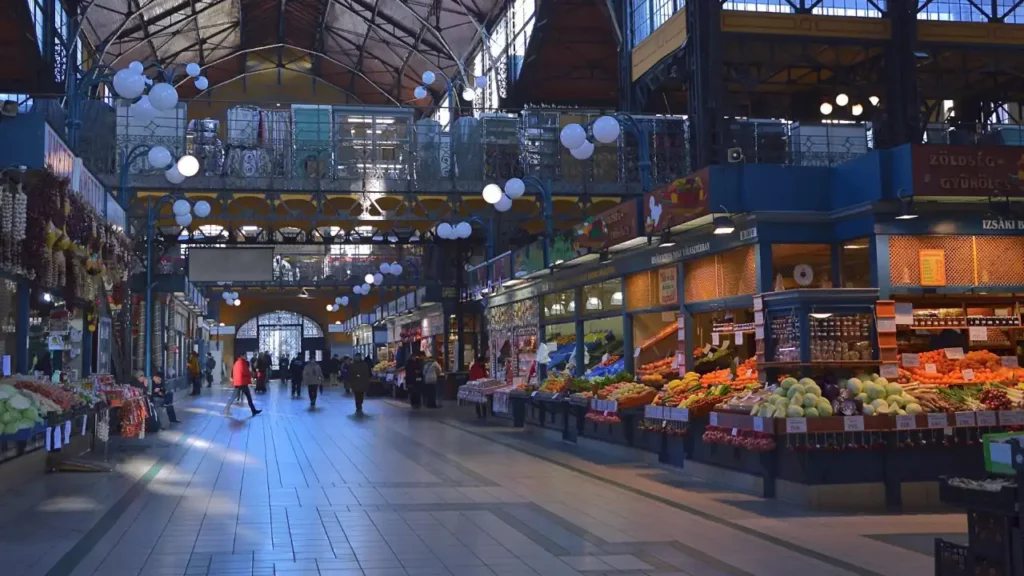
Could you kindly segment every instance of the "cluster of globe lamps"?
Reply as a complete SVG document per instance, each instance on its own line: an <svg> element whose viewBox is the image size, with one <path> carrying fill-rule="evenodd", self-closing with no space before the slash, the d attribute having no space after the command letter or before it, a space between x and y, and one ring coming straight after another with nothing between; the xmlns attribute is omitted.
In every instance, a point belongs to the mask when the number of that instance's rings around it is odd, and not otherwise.
<svg viewBox="0 0 1024 576"><path fill-rule="evenodd" d="M222 297L225 302L227 306L240 306L241 304L240 296L238 292L222 292Z"/></svg>
<svg viewBox="0 0 1024 576"><path fill-rule="evenodd" d="M168 81L155 83L144 74L145 67L141 62L133 61L128 67L115 72L112 81L113 87L118 96L133 103L129 107L129 115L143 124L148 124L161 112L167 112L175 108L179 99L177 91L171 82L172 76L167 76ZM165 147L157 145L150 148L146 157L153 168L165 170L165 177L171 184L180 184L187 178L197 174L200 167L198 160L194 156L186 154L174 162L171 152ZM189 63L184 67L188 76L194 78L195 86L200 90L205 90L209 85L207 78L200 76L201 68L197 63Z"/></svg>
<svg viewBox="0 0 1024 576"><path fill-rule="evenodd" d="M353 287L353 293L360 295L366 295L370 293L372 286L383 284L386 275L398 276L402 274L403 268L401 264L396 263L382 263L379 268L379 272L373 273L367 273L364 278L364 283ZM329 311L337 311L339 302L337 298L333 309L329 308ZM345 300L347 304L347 298Z"/></svg>
<svg viewBox="0 0 1024 576"><path fill-rule="evenodd" d="M421 78L423 85L415 87L414 95L417 100L425 99L428 95L428 91L426 87L433 84L436 80L436 74L429 70L423 72ZM469 86L465 86L461 93L462 100L473 101L476 96L475 90ZM488 81L487 76L475 76L474 81L475 87L481 89L487 87Z"/></svg>

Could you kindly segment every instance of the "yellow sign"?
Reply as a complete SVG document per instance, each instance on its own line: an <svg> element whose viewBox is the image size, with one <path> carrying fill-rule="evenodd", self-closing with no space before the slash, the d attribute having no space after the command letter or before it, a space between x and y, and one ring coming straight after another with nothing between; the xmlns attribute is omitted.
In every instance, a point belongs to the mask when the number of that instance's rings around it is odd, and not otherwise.
<svg viewBox="0 0 1024 576"><path fill-rule="evenodd" d="M777 35L870 39L883 40L891 37L891 28L889 20L885 18L842 17L800 14L780 14L727 10L721 10L721 28L723 32L734 32L754 34L779 34Z"/></svg>
<svg viewBox="0 0 1024 576"><path fill-rule="evenodd" d="M944 250L939 249L919 250L920 286L926 286L939 287L946 286L945 255Z"/></svg>
<svg viewBox="0 0 1024 576"><path fill-rule="evenodd" d="M1024 31L1016 24L981 22L922 22L917 23L917 34L919 42L940 42L974 44L1024 45Z"/></svg>
<svg viewBox="0 0 1024 576"><path fill-rule="evenodd" d="M672 16L641 42L632 49L632 80L636 81L663 58L671 54L677 49L682 47L687 38L686 17L686 10L682 9Z"/></svg>

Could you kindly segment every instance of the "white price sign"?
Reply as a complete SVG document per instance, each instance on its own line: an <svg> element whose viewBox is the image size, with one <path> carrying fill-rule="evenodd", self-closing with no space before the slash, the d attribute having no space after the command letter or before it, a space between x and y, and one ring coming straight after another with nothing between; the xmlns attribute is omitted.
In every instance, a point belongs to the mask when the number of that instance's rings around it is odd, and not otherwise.
<svg viewBox="0 0 1024 576"><path fill-rule="evenodd" d="M877 322L877 331L880 333L891 333L896 331L896 322L895 318L880 318Z"/></svg>
<svg viewBox="0 0 1024 576"><path fill-rule="evenodd" d="M988 329L982 326L982 327L973 326L969 328L969 340L973 342L982 342L988 340Z"/></svg>
<svg viewBox="0 0 1024 576"><path fill-rule="evenodd" d="M1017 356L1004 356L1000 358L1000 362L1002 367L1013 368L1019 367L1019 362Z"/></svg>
<svg viewBox="0 0 1024 576"><path fill-rule="evenodd" d="M786 418L786 429L787 433L807 433L807 422L806 418Z"/></svg>
<svg viewBox="0 0 1024 576"><path fill-rule="evenodd" d="M911 415L896 415L896 426L897 430L910 430L917 428L915 416Z"/></svg>
<svg viewBox="0 0 1024 576"><path fill-rule="evenodd" d="M713 426L718 426L718 413L714 412L711 412L710 417L710 425Z"/></svg>
<svg viewBox="0 0 1024 576"><path fill-rule="evenodd" d="M864 420L864 416L846 416L844 419L844 431L849 432L863 432L865 428Z"/></svg>
<svg viewBox="0 0 1024 576"><path fill-rule="evenodd" d="M634 351L634 358L639 357L641 353L641 347L636 347Z"/></svg>
<svg viewBox="0 0 1024 576"><path fill-rule="evenodd" d="M997 426L997 414L993 411L980 411L976 413L977 426Z"/></svg>
<svg viewBox="0 0 1024 576"><path fill-rule="evenodd" d="M757 326L755 329L755 338L759 340L763 340L764 338L764 327L762 326Z"/></svg>
<svg viewBox="0 0 1024 576"><path fill-rule="evenodd" d="M684 408L676 408L672 410L671 419L678 421L684 422L688 422L688 409Z"/></svg>
<svg viewBox="0 0 1024 576"><path fill-rule="evenodd" d="M913 354L903 353L901 359L902 365L905 367L916 367L920 366L919 358L919 354Z"/></svg>
<svg viewBox="0 0 1024 576"><path fill-rule="evenodd" d="M945 413L941 413L939 414L928 414L927 416L928 428L944 428L948 426L948 419Z"/></svg>
<svg viewBox="0 0 1024 576"><path fill-rule="evenodd" d="M757 325L763 325L764 323L764 319L763 312L755 312L754 319L754 323Z"/></svg>
<svg viewBox="0 0 1024 576"><path fill-rule="evenodd" d="M928 363L925 365L925 369L926 373L930 373L933 374L937 373L937 369L935 364L933 363Z"/></svg>
<svg viewBox="0 0 1024 576"><path fill-rule="evenodd" d="M735 342L737 346L742 345L744 342L744 332L742 331L736 331L734 335L735 339Z"/></svg>
<svg viewBox="0 0 1024 576"><path fill-rule="evenodd" d="M894 364L883 364L880 368L880 372L881 376L888 379L891 378L897 378L899 374L899 368Z"/></svg>
<svg viewBox="0 0 1024 576"><path fill-rule="evenodd" d="M962 370L962 374L964 381L969 382L974 380L975 376L973 369L968 369L966 368Z"/></svg>
<svg viewBox="0 0 1024 576"><path fill-rule="evenodd" d="M955 425L958 427L973 427L977 425L976 417L974 412L955 412Z"/></svg>
<svg viewBox="0 0 1024 576"><path fill-rule="evenodd" d="M720 333L716 332L712 332L712 345L716 346L720 345Z"/></svg>
<svg viewBox="0 0 1024 576"><path fill-rule="evenodd" d="M944 352L947 358L952 360L955 359L964 359L964 352L962 348L945 348Z"/></svg>
<svg viewBox="0 0 1024 576"><path fill-rule="evenodd" d="M754 431L759 432L764 432L765 426L765 418L759 417L753 417L753 427Z"/></svg>

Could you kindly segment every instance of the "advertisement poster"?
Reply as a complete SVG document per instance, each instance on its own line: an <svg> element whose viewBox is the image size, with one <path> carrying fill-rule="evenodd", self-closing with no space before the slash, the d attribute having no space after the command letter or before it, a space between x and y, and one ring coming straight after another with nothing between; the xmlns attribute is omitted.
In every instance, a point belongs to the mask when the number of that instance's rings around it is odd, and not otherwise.
<svg viewBox="0 0 1024 576"><path fill-rule="evenodd" d="M659 303L662 305L673 305L678 303L678 270L675 266L658 269L659 289Z"/></svg>
<svg viewBox="0 0 1024 576"><path fill-rule="evenodd" d="M646 194L644 198L644 229L649 234L666 230L704 215L708 213L709 173L707 169L702 169L685 178L677 180L667 185Z"/></svg>

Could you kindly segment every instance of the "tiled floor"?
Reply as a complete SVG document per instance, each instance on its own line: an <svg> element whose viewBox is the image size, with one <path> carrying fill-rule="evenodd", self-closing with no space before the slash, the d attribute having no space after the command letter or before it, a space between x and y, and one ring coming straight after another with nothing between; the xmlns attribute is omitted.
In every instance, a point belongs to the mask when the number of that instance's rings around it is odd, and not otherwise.
<svg viewBox="0 0 1024 576"><path fill-rule="evenodd" d="M934 573L931 558L916 545L933 533L963 533L966 520L960 515L894 516L847 516L794 513L783 505L725 491L624 458L589 459L585 449L556 447L518 431L477 426L447 411L415 412L388 400L368 400L366 418L353 417L351 400L332 390L313 413L274 384L272 393L256 399L267 411L251 420L246 409L236 408L232 419L219 414L228 392L217 390L179 408L184 424L141 442L150 448L121 455L115 474L52 475L0 496L0 540L1 574L61 576L338 575L397 576L728 575L921 575Z"/></svg>

